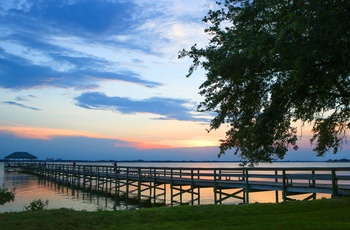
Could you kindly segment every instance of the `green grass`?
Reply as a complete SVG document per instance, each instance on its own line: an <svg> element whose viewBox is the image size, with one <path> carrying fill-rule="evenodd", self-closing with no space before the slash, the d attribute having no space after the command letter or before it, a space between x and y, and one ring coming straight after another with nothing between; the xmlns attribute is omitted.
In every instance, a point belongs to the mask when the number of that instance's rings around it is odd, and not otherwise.
<svg viewBox="0 0 350 230"><path fill-rule="evenodd" d="M137 210L117 211L100 211L92 212L65 210L29 211L13 213L6 213L0 214L0 229L80 229L193 229L273 229L350 229L350 198L343 198L341 199L324 199L313 201L298 201L275 204L219 205L184 206L153 208Z"/></svg>

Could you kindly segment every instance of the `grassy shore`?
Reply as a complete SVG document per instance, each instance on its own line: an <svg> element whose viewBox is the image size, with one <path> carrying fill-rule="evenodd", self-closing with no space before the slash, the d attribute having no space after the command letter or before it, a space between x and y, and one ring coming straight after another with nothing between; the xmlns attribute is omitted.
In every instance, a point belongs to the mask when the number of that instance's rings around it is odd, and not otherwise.
<svg viewBox="0 0 350 230"><path fill-rule="evenodd" d="M6 213L0 214L0 226L1 230L10 229L89 229L203 229L310 229L350 229L350 198L343 198L341 199L324 199L313 201L298 201L275 204L256 204L234 205L212 205L190 206L167 207L143 209L139 210L115 211L99 211L93 212L66 210L31 211L12 213Z"/></svg>

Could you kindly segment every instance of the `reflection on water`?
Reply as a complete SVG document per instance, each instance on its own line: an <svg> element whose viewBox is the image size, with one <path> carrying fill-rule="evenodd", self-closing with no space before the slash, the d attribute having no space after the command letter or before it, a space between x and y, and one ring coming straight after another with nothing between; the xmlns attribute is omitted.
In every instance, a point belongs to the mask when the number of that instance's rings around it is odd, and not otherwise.
<svg viewBox="0 0 350 230"><path fill-rule="evenodd" d="M101 210L120 210L128 208L128 209L137 207L137 205L130 204L126 205L121 199L106 197L76 190L60 185L48 180L39 179L39 178L33 175L16 172L5 172L3 169L3 162L0 162L0 184L4 184L8 188L15 191L15 201L0 206L0 213L4 212L23 211L24 207L32 201L36 199L49 200L48 208L51 209L68 208L68 209L92 211Z"/></svg>
<svg viewBox="0 0 350 230"><path fill-rule="evenodd" d="M77 210L95 211L98 210L120 210L147 206L156 205L150 200L145 200L141 203L136 199L128 198L127 203L125 198L121 197L104 197L63 186L47 180L40 179L33 175L14 172L4 172L4 164L0 161L0 183L11 189L15 189L15 201L0 206L0 212L22 211L24 206L28 204L35 199L49 200L49 209L54 209L65 208ZM118 165L125 166L135 166L152 167L156 166L167 167L188 167L217 168L238 167L238 163L146 163L124 163L122 162ZM249 194L249 199L251 203L258 202L276 202L276 195L274 191L269 192L255 192ZM278 163L273 165L275 167L305 167L310 166L324 167L335 166L334 163ZM200 204L214 204L213 188L202 188L200 191ZM166 197L163 202L157 205L163 205L164 201L168 204L170 203L170 185L166 185ZM242 201L233 199L224 203L229 204L236 204ZM336 164L339 167L349 167L349 163ZM317 198L330 197L330 195L324 194L318 194ZM191 200L190 194L185 194L184 199ZM110 165L110 163L92 163L99 165ZM263 165L259 167L271 167L271 165ZM80 163L83 164L93 164L91 163ZM279 192L279 197L283 196Z"/></svg>

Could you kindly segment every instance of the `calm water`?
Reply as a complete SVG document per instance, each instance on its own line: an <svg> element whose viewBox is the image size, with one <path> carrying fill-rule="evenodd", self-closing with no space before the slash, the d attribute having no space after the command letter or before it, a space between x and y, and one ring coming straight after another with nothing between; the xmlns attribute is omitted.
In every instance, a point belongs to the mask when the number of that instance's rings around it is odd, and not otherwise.
<svg viewBox="0 0 350 230"><path fill-rule="evenodd" d="M114 199L83 192L60 186L50 181L39 180L36 176L14 172L5 172L3 162L0 162L0 185L3 184L10 189L14 189L16 197L14 202L8 203L0 207L0 213L5 212L22 211L25 206L35 199L49 200L49 209L67 208L77 210L95 211L100 209L105 210L120 210L133 208L137 208L138 206L123 203ZM238 167L238 163L173 163L175 162L167 163L139 162L135 163L127 162L119 162L118 166L166 167L191 167L214 168L223 168ZM284 163L262 164L258 167L318 167L331 167L335 166L342 167L350 167L350 163L336 163L314 162L290 163L282 162ZM275 202L275 193L273 192L258 192L250 194L250 202ZM214 204L213 192L212 188L200 189L201 195L201 204ZM104 163L77 163L79 164L111 165L108 161ZM239 200L230 202L233 204L238 203ZM330 197L326 194L321 197Z"/></svg>

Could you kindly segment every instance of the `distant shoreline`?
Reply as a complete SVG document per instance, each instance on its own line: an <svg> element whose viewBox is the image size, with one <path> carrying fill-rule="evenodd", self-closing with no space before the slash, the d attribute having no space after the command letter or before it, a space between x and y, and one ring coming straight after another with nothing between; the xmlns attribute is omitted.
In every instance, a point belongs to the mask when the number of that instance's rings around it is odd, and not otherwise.
<svg viewBox="0 0 350 230"><path fill-rule="evenodd" d="M116 162L135 163L242 163L242 161L202 161L190 160L192 161L184 160L37 160L35 161L42 162L92 162L100 163L109 162ZM290 163L297 162L295 163L308 162L339 162L341 163L346 162L350 162L350 160L348 159L339 159L341 160L337 160L317 161L313 161L299 160L301 161L296 160L290 161L292 160L281 161L277 161L271 163ZM0 158L0 162L4 162L5 160Z"/></svg>

